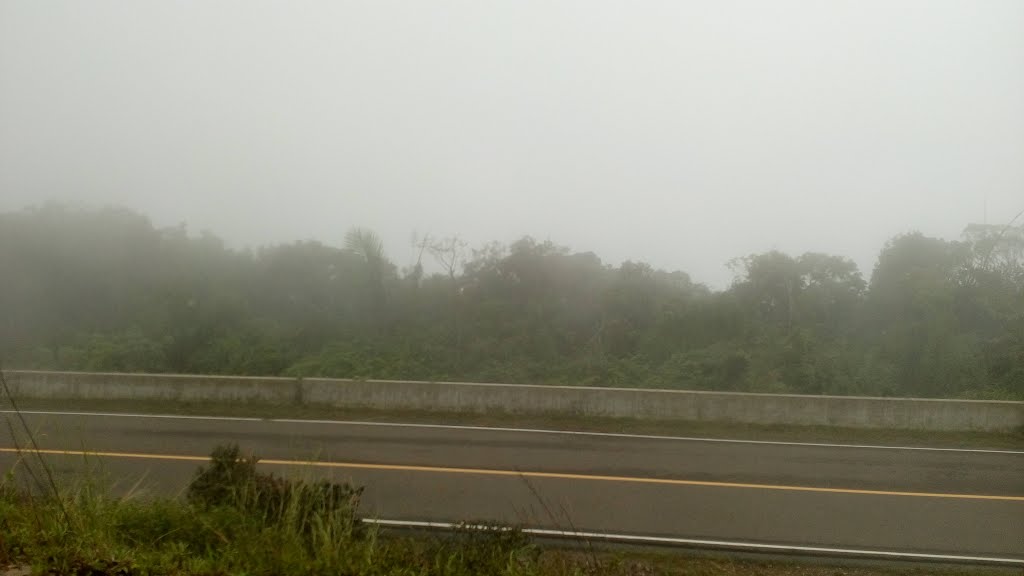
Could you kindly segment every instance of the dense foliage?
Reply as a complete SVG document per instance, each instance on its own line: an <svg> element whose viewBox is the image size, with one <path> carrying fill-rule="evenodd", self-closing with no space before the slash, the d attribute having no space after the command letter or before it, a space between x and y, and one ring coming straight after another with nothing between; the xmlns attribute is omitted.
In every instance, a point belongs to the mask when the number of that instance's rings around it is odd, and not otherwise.
<svg viewBox="0 0 1024 576"><path fill-rule="evenodd" d="M493 245L471 251L455 238L421 241L421 257L437 263L442 272L426 275L420 261L401 270L389 260L380 239L368 230L350 230L341 248L306 241L242 251L229 249L214 235L189 236L184 228L155 229L145 217L122 209L80 210L49 206L0 215L0 353L9 367L83 370L302 375L717 389L807 393L1024 398L1024 229L973 226L958 243L911 233L892 238L883 249L868 282L850 259L813 252L796 257L773 251L736 259L734 284L724 291L711 291L682 272L664 272L634 261L608 267L593 253L572 253L556 245L525 238L509 246Z"/></svg>

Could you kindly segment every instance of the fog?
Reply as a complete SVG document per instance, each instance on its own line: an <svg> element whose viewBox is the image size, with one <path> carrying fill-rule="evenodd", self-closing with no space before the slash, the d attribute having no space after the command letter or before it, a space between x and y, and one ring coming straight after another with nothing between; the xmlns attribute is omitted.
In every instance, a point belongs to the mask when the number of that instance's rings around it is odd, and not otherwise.
<svg viewBox="0 0 1024 576"><path fill-rule="evenodd" d="M47 2L7 0L0 4L0 211L51 201L90 205L120 204L147 214L160 226L187 222L191 230L210 229L236 247L311 238L339 246L353 225L376 230L398 266L414 261L411 234L459 235L472 245L529 235L598 254L609 263L640 259L720 288L732 278L726 260L771 249L835 253L853 257L867 276L887 238L911 230L954 240L969 222L1006 222L1024 206L1024 4L1015 0L976 2L907 1L500 2Z"/></svg>

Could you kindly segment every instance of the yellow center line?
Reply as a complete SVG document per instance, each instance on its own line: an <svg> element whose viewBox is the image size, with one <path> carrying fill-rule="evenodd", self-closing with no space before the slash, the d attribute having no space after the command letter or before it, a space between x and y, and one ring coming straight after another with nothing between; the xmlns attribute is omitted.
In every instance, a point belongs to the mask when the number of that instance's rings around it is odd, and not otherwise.
<svg viewBox="0 0 1024 576"><path fill-rule="evenodd" d="M300 460L260 459L259 464L272 465L412 472L557 479L649 484L808 492L887 496L918 497L975 500L1015 501L1024 502L1024 496L895 491L764 484L621 476L509 470L409 465ZM209 462L209 457L200 456L139 453L105 452L41 449L39 453L49 455L82 456L134 459L203 462ZM17 448L0 448L0 453L19 453Z"/></svg>

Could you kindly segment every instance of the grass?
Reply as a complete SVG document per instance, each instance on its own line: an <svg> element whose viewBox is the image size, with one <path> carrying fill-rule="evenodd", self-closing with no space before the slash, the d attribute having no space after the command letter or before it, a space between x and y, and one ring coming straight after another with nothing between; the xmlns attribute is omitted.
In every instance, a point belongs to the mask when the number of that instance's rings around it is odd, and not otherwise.
<svg viewBox="0 0 1024 576"><path fill-rule="evenodd" d="M1024 430L1004 433L962 432L944 432L890 429L868 429L809 426L764 425L676 421L659 421L618 418L601 418L546 415L522 415L496 412L483 414L418 411L388 411L365 409L335 408L330 406L227 403L192 403L161 401L59 400L21 400L18 405L24 410L148 413L273 418L324 419L378 422L396 422L563 430L780 441L941 447L958 448L1024 449Z"/></svg>
<svg viewBox="0 0 1024 576"><path fill-rule="evenodd" d="M385 531L361 524L356 516L360 489L351 486L278 477L256 472L255 459L243 456L235 446L216 450L209 465L198 470L185 498L146 498L137 492L115 497L87 473L72 485L22 484L22 480L38 477L40 462L27 458L0 482L0 575L6 565L30 570L32 574L69 574L78 576L193 575L238 575L461 576L644 576L658 574L685 576L884 576L903 574L958 576L1009 573L982 568L954 568L925 565L882 566L840 565L824 560L798 562L768 558L731 558L720 555L658 551L616 550L594 551L583 545L575 548L541 546L519 531L497 527L432 536Z"/></svg>

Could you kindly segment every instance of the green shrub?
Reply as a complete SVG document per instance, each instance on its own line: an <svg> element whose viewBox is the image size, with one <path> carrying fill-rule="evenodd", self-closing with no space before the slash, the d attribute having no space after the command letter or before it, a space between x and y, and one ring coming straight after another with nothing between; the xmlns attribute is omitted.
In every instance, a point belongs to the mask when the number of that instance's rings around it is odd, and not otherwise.
<svg viewBox="0 0 1024 576"><path fill-rule="evenodd" d="M242 457L237 445L218 447L212 452L210 467L200 467L188 489L187 498L192 505L205 509L222 507L235 508L269 522L279 522L286 519L293 523L300 532L308 533L315 523L328 516L343 521L355 532L360 526L356 513L363 489L346 484L324 481L308 482L286 479L256 471L256 456Z"/></svg>

